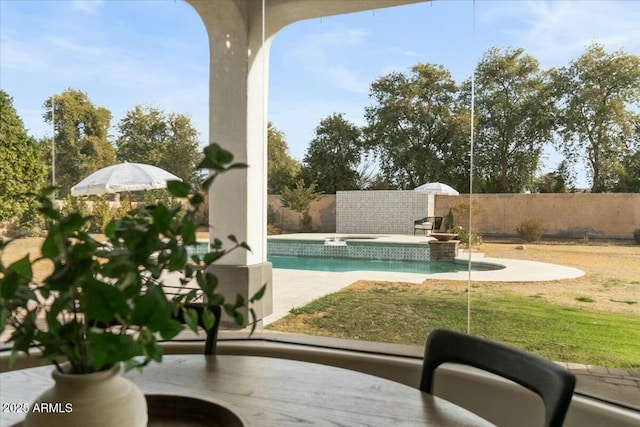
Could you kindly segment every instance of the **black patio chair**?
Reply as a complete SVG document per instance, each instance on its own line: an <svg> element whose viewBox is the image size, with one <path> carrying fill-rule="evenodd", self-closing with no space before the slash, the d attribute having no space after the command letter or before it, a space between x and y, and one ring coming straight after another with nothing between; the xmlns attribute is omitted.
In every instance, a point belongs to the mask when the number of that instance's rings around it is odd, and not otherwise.
<svg viewBox="0 0 640 427"><path fill-rule="evenodd" d="M204 302L190 302L184 304L186 308L190 308L196 311L198 318L198 326L204 330L206 334L206 339L204 349L204 355L215 355L217 351L217 342L221 319L221 309L220 305L212 306L209 308L215 316L214 323L211 328L207 329L205 325L203 314L206 306ZM162 285L169 296L179 294L181 288L176 286ZM184 317L184 313L181 309L175 316L174 318L183 324L187 324ZM114 320L109 324L113 326L119 325L119 323Z"/></svg>
<svg viewBox="0 0 640 427"><path fill-rule="evenodd" d="M209 329L206 328L204 323L203 316L204 308L206 307L204 303L186 303L184 307L194 309L198 315L198 325L206 331L206 340L204 350L204 355L215 355L217 350L217 341L220 324L221 314L221 307L217 305L209 308L214 313L215 319L213 326ZM182 310L181 312L180 310L175 318L182 323L186 323Z"/></svg>
<svg viewBox="0 0 640 427"><path fill-rule="evenodd" d="M545 410L545 427L558 427L562 425L573 395L576 379L573 373L555 363L532 354L478 337L444 329L438 329L431 332L426 343L420 390L433 395L435 370L443 363L449 362L472 366L506 378L538 394L543 399Z"/></svg>
<svg viewBox="0 0 640 427"><path fill-rule="evenodd" d="M428 232L432 230L434 226L433 222L429 222L429 217L425 217L414 221L414 235L416 234L416 230L423 230L425 234L425 236ZM428 225L424 223L429 223Z"/></svg>

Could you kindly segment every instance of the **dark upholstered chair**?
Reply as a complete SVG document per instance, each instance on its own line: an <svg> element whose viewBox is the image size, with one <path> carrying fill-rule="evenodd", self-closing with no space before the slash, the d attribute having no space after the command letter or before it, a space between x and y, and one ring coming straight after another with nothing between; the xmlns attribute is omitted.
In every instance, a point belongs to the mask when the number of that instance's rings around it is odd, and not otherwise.
<svg viewBox="0 0 640 427"><path fill-rule="evenodd" d="M438 329L431 332L427 340L420 389L432 395L434 386L434 375L437 368L443 363L449 362L472 366L508 379L538 394L543 399L545 410L545 427L558 427L562 425L572 397L576 379L573 373L555 363L532 354L491 341L478 337L444 329Z"/></svg>
<svg viewBox="0 0 640 427"><path fill-rule="evenodd" d="M200 294L193 302L185 303L185 307L194 309L197 313L198 317L198 326L205 330L206 334L206 339L204 351L205 355L216 355L218 333L221 321L221 306L211 306L210 309L213 313L215 317L215 321L211 329L206 329L203 318L204 309L206 305L203 301L203 296ZM163 284L163 289L168 297L176 296L182 294L190 290L181 286ZM186 323L183 312L179 311L175 317L177 320L184 324Z"/></svg>
<svg viewBox="0 0 640 427"><path fill-rule="evenodd" d="M425 217L414 221L414 235L416 234L416 230L420 230L424 231L425 235L429 233L428 232L432 230L434 225L433 223L429 222L429 217Z"/></svg>
<svg viewBox="0 0 640 427"><path fill-rule="evenodd" d="M416 230L423 230L426 236L430 231L439 231L443 221L443 217L439 216L437 217L425 217L414 221L414 235L416 234ZM428 225L424 224L428 223Z"/></svg>

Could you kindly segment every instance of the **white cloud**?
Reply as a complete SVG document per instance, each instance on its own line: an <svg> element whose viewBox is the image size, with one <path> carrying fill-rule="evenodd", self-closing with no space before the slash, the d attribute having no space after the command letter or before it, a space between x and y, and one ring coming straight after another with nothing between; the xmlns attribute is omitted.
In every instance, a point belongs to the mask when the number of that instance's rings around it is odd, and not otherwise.
<svg viewBox="0 0 640 427"><path fill-rule="evenodd" d="M87 14L94 14L101 7L104 2L103 0L74 0L70 3L72 7L77 10Z"/></svg>
<svg viewBox="0 0 640 427"><path fill-rule="evenodd" d="M55 52L57 58L67 55L76 58L81 58L84 60L91 60L101 58L105 55L105 51L104 47L93 45L89 42L84 40L78 41L77 35L73 37L55 34L43 35L41 42L49 52Z"/></svg>
<svg viewBox="0 0 640 427"><path fill-rule="evenodd" d="M482 12L481 24L488 28L497 24L506 29L503 32L511 46L524 48L541 62L542 67L554 67L567 65L569 60L578 58L592 42L598 42L604 45L607 50L623 49L630 53L638 53L640 49L640 1L565 1L520 1L488 3L491 7ZM511 27L503 24L507 22L512 22Z"/></svg>
<svg viewBox="0 0 640 427"><path fill-rule="evenodd" d="M160 34L167 34L165 39L150 31L142 31L132 27L124 20L114 20L101 12L84 20L86 13L96 9L101 4L81 5L64 2L70 8L64 11L56 9L58 13L25 13L18 7L9 17L3 17L0 54L2 87L14 98L14 105L32 134L39 137L49 135L50 130L41 118L43 101L48 97L72 87L86 92L94 104L108 108L113 114L111 134L115 134L115 126L125 113L136 104L153 104L166 111L191 115L194 126L200 130L202 140L206 141L208 129L208 53L206 46L206 33L202 30L202 39L194 40L182 36L172 36L164 29ZM194 12L185 6L189 19L199 20ZM142 4L121 2L124 8ZM126 9L119 13L129 19Z"/></svg>

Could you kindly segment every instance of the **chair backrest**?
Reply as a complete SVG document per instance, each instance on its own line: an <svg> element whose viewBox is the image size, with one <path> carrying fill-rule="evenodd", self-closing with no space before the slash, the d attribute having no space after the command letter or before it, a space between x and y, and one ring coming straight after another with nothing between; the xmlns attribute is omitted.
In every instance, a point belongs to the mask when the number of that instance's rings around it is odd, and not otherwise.
<svg viewBox="0 0 640 427"><path fill-rule="evenodd" d="M198 326L205 330L206 334L206 339L204 351L204 355L215 355L217 350L217 341L221 320L221 307L217 305L209 307L215 317L213 326L209 329L206 328L203 315L206 306L203 300L203 295L201 294L193 301L185 304L185 308L190 308L196 311L198 318ZM163 290L168 297L173 297L182 294L190 290L182 286L163 284ZM179 310L174 318L184 324L186 323L182 310Z"/></svg>
<svg viewBox="0 0 640 427"><path fill-rule="evenodd" d="M491 341L478 337L444 329L438 329L431 332L427 340L420 389L432 395L435 370L443 363L449 362L469 365L506 378L536 393L542 398L545 408L545 426L552 427L561 426L571 401L576 380L574 374L555 363L532 354Z"/></svg>
<svg viewBox="0 0 640 427"><path fill-rule="evenodd" d="M206 331L206 339L204 351L204 355L215 355L217 350L217 341L220 324L221 314L221 307L217 305L208 308L214 313L215 318L213 326L209 329L206 328L204 323L203 316L205 304L201 303L186 303L184 307L194 309L198 315L198 325ZM185 323L185 320L181 310L176 317L180 322Z"/></svg>
<svg viewBox="0 0 640 427"><path fill-rule="evenodd" d="M443 221L443 217L439 216L435 217L434 218L434 222L433 220L434 225L433 229L437 231L439 231Z"/></svg>

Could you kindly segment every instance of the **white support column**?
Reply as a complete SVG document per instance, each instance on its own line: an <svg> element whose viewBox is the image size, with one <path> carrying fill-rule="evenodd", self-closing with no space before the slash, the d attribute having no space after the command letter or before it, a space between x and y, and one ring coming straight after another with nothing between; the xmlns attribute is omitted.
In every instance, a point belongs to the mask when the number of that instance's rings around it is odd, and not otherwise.
<svg viewBox="0 0 640 427"><path fill-rule="evenodd" d="M220 176L210 189L209 221L211 225L210 239L219 238L224 241L229 234L235 235L238 240L247 242L253 251L237 250L222 258L212 269L219 277L219 291L229 299L234 299L239 292L248 300L262 285L267 284L268 291L263 299L253 306L259 319L272 313L271 264L266 262L266 177L267 141L266 112L269 42L263 43L262 1L242 2L231 0L217 0L210 2L192 2L193 7L198 11L208 31L210 50L210 143L217 143L234 154L234 160L248 164L249 168L233 170Z"/></svg>
<svg viewBox="0 0 640 427"><path fill-rule="evenodd" d="M268 284L268 292L258 306L253 306L260 318L272 312L271 275L271 264L266 262L267 154L267 121L266 112L269 52L272 37L284 26L303 19L418 2L426 0L218 0L207 1L187 0L199 14L208 32L210 51L210 143L217 143L234 154L236 161L247 163L250 167L245 170L235 170L223 175L215 182L210 191L210 209L211 238L226 239L227 234L233 234L252 248L252 252L236 251L222 259L214 269L220 278L220 290L230 298L239 292L249 297L264 284Z"/></svg>

